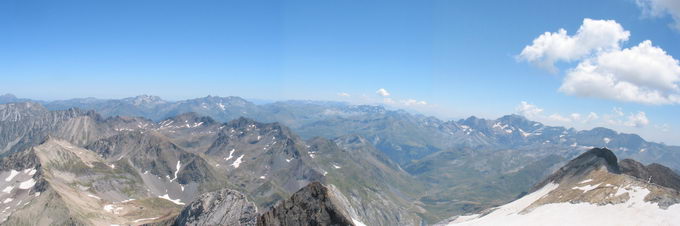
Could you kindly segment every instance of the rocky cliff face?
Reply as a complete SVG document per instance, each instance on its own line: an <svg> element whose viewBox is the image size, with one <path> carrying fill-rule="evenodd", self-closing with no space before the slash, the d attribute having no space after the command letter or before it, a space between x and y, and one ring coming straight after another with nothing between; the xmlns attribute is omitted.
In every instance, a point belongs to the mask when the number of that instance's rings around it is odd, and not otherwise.
<svg viewBox="0 0 680 226"><path fill-rule="evenodd" d="M223 189L218 191L206 193L198 197L198 199L187 205L181 212L172 225L180 226L185 225L193 226L212 225L252 226L256 224L257 216L257 209L254 203L248 201L244 195L236 191L228 189Z"/></svg>
<svg viewBox="0 0 680 226"><path fill-rule="evenodd" d="M257 226L302 226L325 225L341 226L350 225L362 225L356 223L345 208L339 198L326 187L319 182L314 182L295 193L287 200L281 202L258 217Z"/></svg>

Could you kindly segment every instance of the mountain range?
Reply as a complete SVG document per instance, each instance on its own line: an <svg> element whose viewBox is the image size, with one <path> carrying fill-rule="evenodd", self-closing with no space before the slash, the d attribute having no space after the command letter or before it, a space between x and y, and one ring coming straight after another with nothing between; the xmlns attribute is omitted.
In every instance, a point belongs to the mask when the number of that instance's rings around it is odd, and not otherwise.
<svg viewBox="0 0 680 226"><path fill-rule="evenodd" d="M211 220L187 209L191 206L220 205L233 206L231 202L218 202L226 197L240 197L249 200L236 203L255 219L258 215L280 220L278 214L264 215L310 183L319 181L325 189L317 187L311 190L332 192L334 206L343 206L340 216L368 225L417 225L438 222L452 216L483 211L512 201L535 190L533 186L559 169L570 160L595 147L606 147L622 158L635 159L640 165L657 163L670 167L669 173L680 168L680 148L646 141L637 135L620 133L604 128L581 131L544 125L517 115L510 115L491 120L472 117L455 121L445 121L400 110L389 110L381 106L355 105L334 102L286 101L258 105L237 97L209 97L180 101L166 101L154 96L141 96L116 100L103 100L91 98L60 101L35 101L0 95L0 154L2 160L0 177L10 178L2 187L10 191L0 199L13 199L2 205L6 225L40 219L40 222L99 224L96 220L126 224L180 222L178 216L196 216L192 222ZM39 203L60 206L40 215L25 203ZM634 171L641 177L655 171L655 165L649 165L651 169Z"/></svg>

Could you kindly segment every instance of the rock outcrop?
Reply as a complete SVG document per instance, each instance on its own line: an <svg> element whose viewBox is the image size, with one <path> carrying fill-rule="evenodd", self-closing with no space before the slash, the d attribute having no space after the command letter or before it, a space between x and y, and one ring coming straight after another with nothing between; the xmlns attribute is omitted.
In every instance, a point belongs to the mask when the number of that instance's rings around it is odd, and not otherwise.
<svg viewBox="0 0 680 226"><path fill-rule="evenodd" d="M257 209L254 203L248 201L244 195L236 191L228 189L224 189L207 193L202 195L196 200L192 202L183 209L173 224L178 226L183 225L199 226L202 225L219 225L242 226L251 226L256 224L257 216Z"/></svg>
<svg viewBox="0 0 680 226"><path fill-rule="evenodd" d="M258 217L257 226L302 226L325 225L339 226L352 225L361 225L354 222L347 210L342 207L343 205L334 192L318 182L314 182L295 193L287 200L281 202L271 209Z"/></svg>

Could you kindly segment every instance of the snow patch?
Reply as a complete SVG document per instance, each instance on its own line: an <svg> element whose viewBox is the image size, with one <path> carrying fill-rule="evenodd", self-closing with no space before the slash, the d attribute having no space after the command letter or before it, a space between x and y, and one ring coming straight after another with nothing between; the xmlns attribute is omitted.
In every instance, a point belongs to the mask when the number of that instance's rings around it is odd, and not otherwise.
<svg viewBox="0 0 680 226"><path fill-rule="evenodd" d="M170 201L178 205L185 205L185 203L181 202L181 199L171 199L169 196L169 194L166 194L162 196L159 196L159 198L165 199Z"/></svg>
<svg viewBox="0 0 680 226"><path fill-rule="evenodd" d="M587 179L585 180L580 182L577 184L582 184L587 183L593 181L592 179Z"/></svg>
<svg viewBox="0 0 680 226"><path fill-rule="evenodd" d="M3 202L3 204L6 204L14 200L14 199L10 197L11 198L6 198Z"/></svg>
<svg viewBox="0 0 680 226"><path fill-rule="evenodd" d="M244 154L243 154L237 158L231 165L235 168L238 168L242 162L242 158L244 157Z"/></svg>
<svg viewBox="0 0 680 226"><path fill-rule="evenodd" d="M601 183L600 184L592 185L577 186L572 188L574 190L582 190L584 194L585 193L587 192L595 189L598 188Z"/></svg>
<svg viewBox="0 0 680 226"><path fill-rule="evenodd" d="M173 180L177 179L178 173L181 167L181 163L178 159L176 166L176 171L174 173L174 178L170 180L170 182L175 181Z"/></svg>
<svg viewBox="0 0 680 226"><path fill-rule="evenodd" d="M154 220L160 218L158 217L155 217L151 218L146 218L138 219L133 221L134 223L138 223L140 222Z"/></svg>
<svg viewBox="0 0 680 226"><path fill-rule="evenodd" d="M88 197L91 197L96 199L101 200L101 198L95 195L91 194L87 194Z"/></svg>
<svg viewBox="0 0 680 226"><path fill-rule="evenodd" d="M114 214L120 214L120 211L124 208L122 207L118 207L112 204L108 204L103 207L103 208L105 211L110 212Z"/></svg>
<svg viewBox="0 0 680 226"><path fill-rule="evenodd" d="M335 164L333 164L333 167L336 169L340 169L341 167Z"/></svg>
<svg viewBox="0 0 680 226"><path fill-rule="evenodd" d="M521 129L519 129L520 132L523 137L527 137L532 135L532 133L530 133L526 132Z"/></svg>
<svg viewBox="0 0 680 226"><path fill-rule="evenodd" d="M529 204L546 194L542 189L526 196L533 196L534 198L527 200L520 199L500 207L493 212L481 217L469 217L451 222L447 225L506 225L510 226L555 225L675 225L680 221L680 205L675 205L671 206L666 209L661 209L658 204L644 201L644 199L650 192L648 189L640 187L629 187L623 192L616 192L622 194L628 192L631 197L624 203L616 204L600 205L588 203L552 203L539 206L527 213L523 212ZM525 208L508 208L513 206ZM535 196L534 193L542 193Z"/></svg>
<svg viewBox="0 0 680 226"><path fill-rule="evenodd" d="M19 189L27 189L31 188L35 185L36 181L32 178L28 180L20 183L19 185Z"/></svg>
<svg viewBox="0 0 680 226"><path fill-rule="evenodd" d="M16 176L20 173L19 172L15 170L11 170L10 172L10 176L9 174L8 177L4 180L8 182L10 181Z"/></svg>
<svg viewBox="0 0 680 226"><path fill-rule="evenodd" d="M353 218L352 217L352 222L353 222L355 226L366 226L366 224L364 224L364 223Z"/></svg>
<svg viewBox="0 0 680 226"><path fill-rule="evenodd" d="M230 152L228 157L224 159L226 160L224 161L227 161L233 158L233 154L235 150L236 149L232 149Z"/></svg>
<svg viewBox="0 0 680 226"><path fill-rule="evenodd" d="M11 193L12 189L13 191L14 186L9 186L5 188L2 190L2 192L7 193Z"/></svg>
<svg viewBox="0 0 680 226"><path fill-rule="evenodd" d="M32 176L38 171L34 168L28 168L23 171L24 173L29 175Z"/></svg>

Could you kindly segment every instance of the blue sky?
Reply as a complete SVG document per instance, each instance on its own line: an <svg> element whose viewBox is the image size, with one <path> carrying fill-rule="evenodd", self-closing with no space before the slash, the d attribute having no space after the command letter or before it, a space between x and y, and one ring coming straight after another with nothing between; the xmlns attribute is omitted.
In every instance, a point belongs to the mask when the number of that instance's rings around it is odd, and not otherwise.
<svg viewBox="0 0 680 226"><path fill-rule="evenodd" d="M562 28L572 37L583 24L585 18L614 21L630 33L629 37L619 42L620 49L633 48L647 39L674 59L680 58L680 32L673 19L680 15L673 4L665 11L647 11L640 2L655 4L665 0L533 1L215 1L10 1L0 1L0 93L12 93L20 97L51 100L81 97L119 98L151 93L171 100L213 95L273 100L294 99L337 100L355 103L381 103L397 108L406 108L447 119L474 115L493 118L510 113L521 113L548 124L571 126L581 129L604 126L627 132L635 132L650 140L680 144L680 128L678 103L654 103L560 91L567 75L582 62L596 58L599 53L591 53L576 60L556 62L557 71L546 70L532 61L519 57L525 47L546 32L557 32ZM379 96L376 91L382 88L389 92L390 96ZM591 112L597 115L598 120L584 120ZM646 121L636 121L641 111Z"/></svg>

